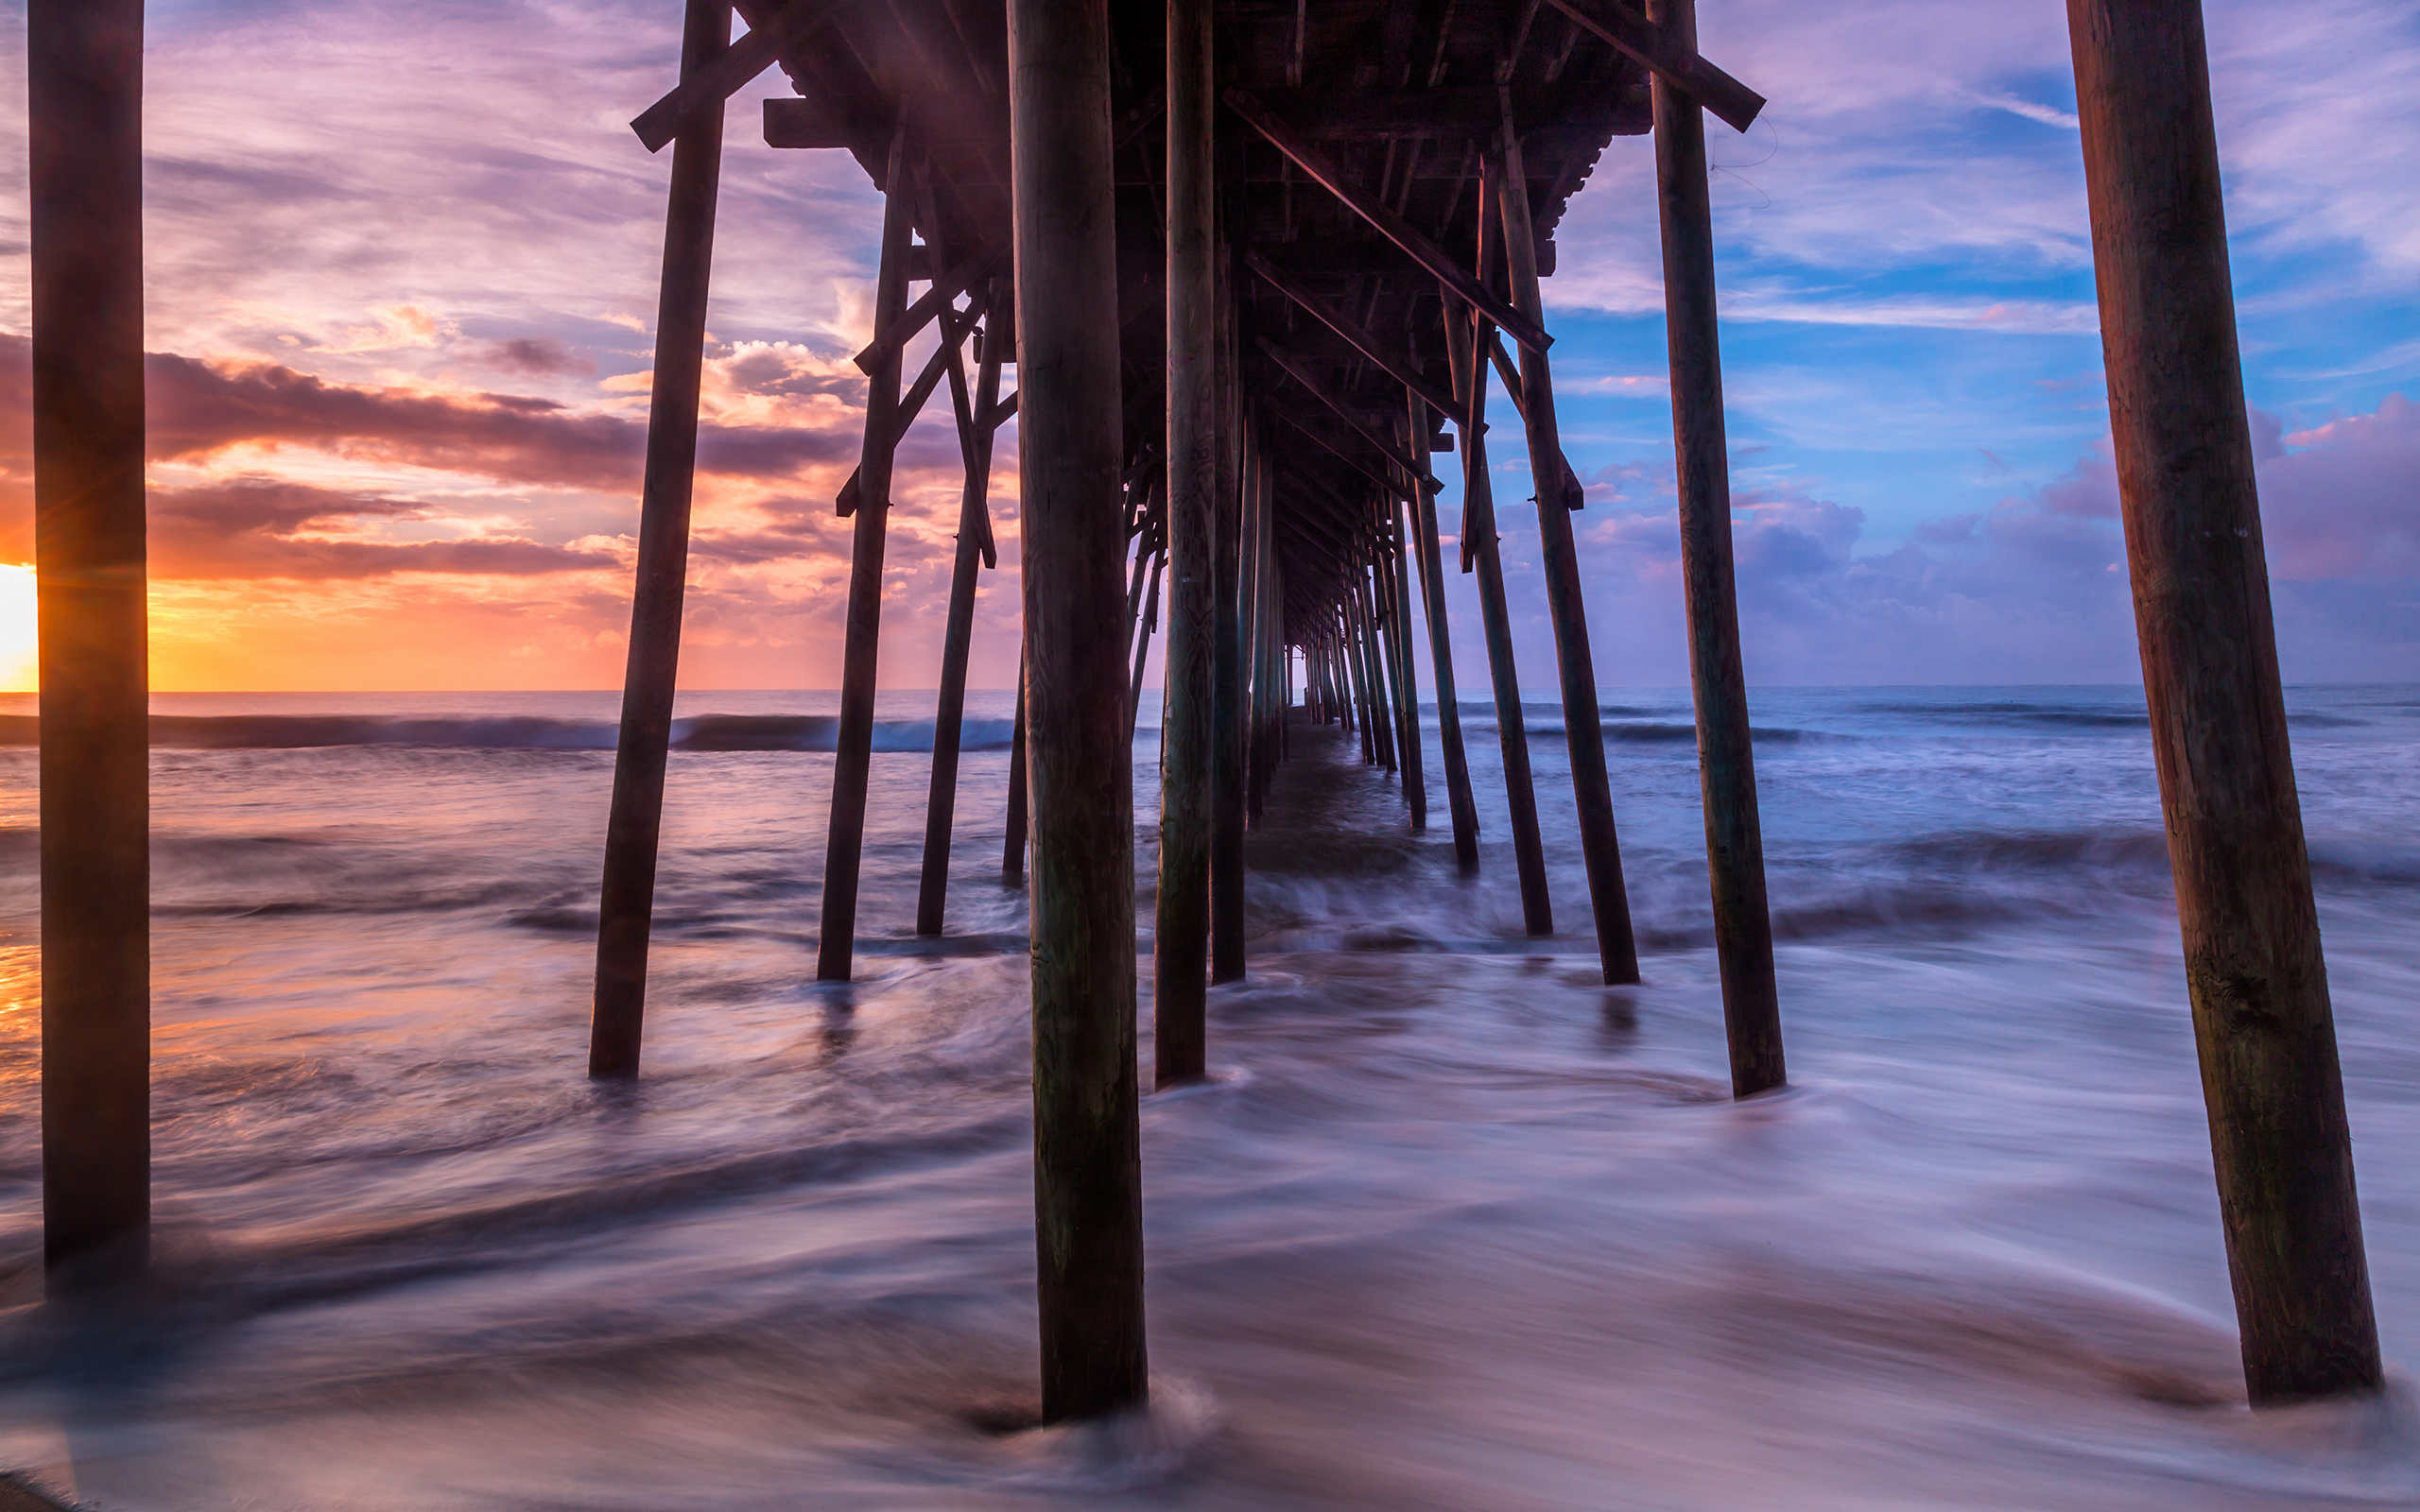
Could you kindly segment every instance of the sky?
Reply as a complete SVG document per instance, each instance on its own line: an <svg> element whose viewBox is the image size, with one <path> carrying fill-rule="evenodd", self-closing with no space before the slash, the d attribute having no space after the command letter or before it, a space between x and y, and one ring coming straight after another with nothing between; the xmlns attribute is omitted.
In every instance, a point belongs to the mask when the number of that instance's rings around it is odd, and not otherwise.
<svg viewBox="0 0 2420 1512"><path fill-rule="evenodd" d="M164 691L611 688L622 672L668 154L649 156L625 124L675 78L680 0L157 0L149 7L146 120L153 684ZM1745 136L1709 123L1743 635L1750 681L1774 684L2124 682L2139 678L2118 536L2064 8L2055 1L1704 0L1701 51L1772 100ZM2230 232L2283 663L2290 681L2420 680L2420 9L2404 0L2206 1ZM878 199L846 153L765 147L759 108L777 73L741 94L729 112L683 678L690 688L819 688L837 683L849 537L830 500L856 460ZM1547 293L1565 447L1590 499L1577 522L1600 681L1666 687L1686 679L1650 143L1617 140L1565 216ZM0 688L32 686L22 4L9 6L0 77ZM907 689L934 683L959 480L954 435L927 423L905 446L886 559L882 681ZM1491 436L1524 681L1549 696L1552 660L1517 426ZM982 585L971 681L1011 684L1017 653L1014 427L994 478L1002 567ZM1474 580L1457 576L1446 593L1464 688L1485 687Z"/></svg>

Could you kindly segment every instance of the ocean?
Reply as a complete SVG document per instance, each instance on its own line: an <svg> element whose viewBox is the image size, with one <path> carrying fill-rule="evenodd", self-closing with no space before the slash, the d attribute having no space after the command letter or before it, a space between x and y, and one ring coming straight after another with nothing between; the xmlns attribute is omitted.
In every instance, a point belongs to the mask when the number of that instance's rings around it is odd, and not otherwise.
<svg viewBox="0 0 2420 1512"><path fill-rule="evenodd" d="M1484 841L1481 875L1456 876L1431 711L1426 747L1432 825L1413 834L1397 786L1332 731L1301 725L1248 854L1252 974L1210 994L1211 1083L1144 1100L1153 1411L1115 1426L1014 1432L1036 1389L1023 892L999 880L1011 696L972 694L945 941L913 939L932 696L882 696L853 985L812 983L834 694L688 693L672 760L643 1078L595 1087L583 1066L614 694L162 696L154 701L155 1276L146 1295L87 1311L40 1301L35 784L30 698L0 699L0 1469L117 1512L856 1508L1467 1509L2270 1508L2420 1505L2420 687L2289 690L2391 1393L2255 1417L2245 1408L2144 713L2133 688L1759 689L1752 699L1790 1089L1742 1106L1729 1102L1686 694L1609 688L1601 701L1645 984L1607 989L1597 973L1557 704L1528 711L1560 934L1522 936L1491 705L1463 708ZM1148 707L1135 743L1139 917L1148 931L1157 740Z"/></svg>

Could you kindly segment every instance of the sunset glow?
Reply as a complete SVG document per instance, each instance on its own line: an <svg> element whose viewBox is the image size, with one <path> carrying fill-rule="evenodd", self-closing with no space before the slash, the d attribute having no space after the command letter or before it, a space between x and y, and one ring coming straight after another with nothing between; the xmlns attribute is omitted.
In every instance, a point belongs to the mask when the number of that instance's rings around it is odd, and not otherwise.
<svg viewBox="0 0 2420 1512"><path fill-rule="evenodd" d="M33 571L29 565L0 563L0 692L32 691L36 685L38 643L36 585Z"/></svg>
<svg viewBox="0 0 2420 1512"><path fill-rule="evenodd" d="M648 154L624 123L670 82L680 7L640 0L583 8L315 6L214 0L153 11L146 60L155 686L164 689L611 688L620 679L668 156ZM1714 187L1746 656L1759 682L2132 680L2138 675L2121 572L2065 18L2048 3L1977 19L1961 9L1738 0L1705 10L1704 46L1772 100L1749 135L1717 137ZM2281 649L2290 679L2397 677L2420 636L2410 480L2420 467L2419 351L2420 188L2391 146L2420 130L2420 43L2405 5L2344 0L2314 14L2222 0L2208 12L2250 400L2259 423ZM769 149L759 125L777 70L732 100L728 122L682 679L695 688L836 684L849 533L831 500L856 459L878 198L846 152ZM1615 141L1561 224L1549 301L1566 448L1589 492L1577 530L1607 679L1669 685L1685 678L1651 150L1644 138ZM934 404L902 453L886 564L884 682L932 684L959 479L944 403ZM0 558L29 560L22 110L5 115L0 356ZM994 495L1002 569L983 582L971 681L1013 683L1018 558L1014 427L1002 434ZM1547 676L1551 644L1534 572L1512 573L1512 626L1526 678ZM1529 493L1516 425L1493 438L1512 498ZM1508 558L1534 560L1536 541L1512 510ZM1448 609L1477 614L1473 579L1451 575Z"/></svg>

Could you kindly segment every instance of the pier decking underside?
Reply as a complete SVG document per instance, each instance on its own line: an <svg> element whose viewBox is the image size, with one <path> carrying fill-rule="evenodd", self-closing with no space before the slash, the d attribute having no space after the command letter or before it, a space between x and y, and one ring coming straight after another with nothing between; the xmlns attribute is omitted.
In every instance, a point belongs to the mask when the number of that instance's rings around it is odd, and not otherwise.
<svg viewBox="0 0 2420 1512"><path fill-rule="evenodd" d="M1357 190L1465 265L1477 266L1483 149L1510 113L1524 161L1540 273L1552 272L1558 222L1612 139L1650 129L1648 70L1553 7L1531 0L1323 0L1316 6L1278 2L1215 6L1219 88L1241 94L1326 159ZM1375 498L1405 487L1400 461L1451 442L1407 437L1406 387L1292 296L1305 293L1356 324L1443 397L1455 391L1443 337L1451 293L1426 268L1228 106L1216 124L1238 390L1269 418L1254 438L1270 470L1273 548L1285 574L1286 640L1296 644L1324 629L1386 509ZM1005 12L965 0L843 5L781 60L800 98L769 102L767 137L777 146L844 146L886 192L892 131L903 129L937 225L918 225L933 274L967 266L1004 267L1011 232ZM1151 474L1165 433L1163 14L1155 6L1111 8L1125 428L1135 534L1150 547Z"/></svg>

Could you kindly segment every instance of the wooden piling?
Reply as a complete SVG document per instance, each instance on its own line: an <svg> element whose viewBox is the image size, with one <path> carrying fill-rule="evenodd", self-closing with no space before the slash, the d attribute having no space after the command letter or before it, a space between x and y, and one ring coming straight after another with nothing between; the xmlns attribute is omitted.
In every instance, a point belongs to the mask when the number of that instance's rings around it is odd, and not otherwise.
<svg viewBox="0 0 2420 1512"><path fill-rule="evenodd" d="M1388 627L1391 660L1395 670L1398 703L1400 773L1412 833L1425 833L1427 821L1427 791L1423 761L1417 685L1404 570L1406 544L1400 511L1395 500L1380 500L1386 518L1380 532L1379 569L1384 587L1384 612Z"/></svg>
<svg viewBox="0 0 2420 1512"><path fill-rule="evenodd" d="M2068 0L2115 451L2143 670L2248 1391L2256 1407L2381 1388L2380 1364L2336 1041L2282 696L2237 335L2202 15L2198 0Z"/></svg>
<svg viewBox="0 0 2420 1512"><path fill-rule="evenodd" d="M1658 75L1652 94L1685 590L1714 922L1735 1095L1743 1098L1781 1086L1787 1079L1775 982L1750 730L1737 614L1714 261L1702 106ZM1695 48L1694 0L1650 0L1650 15L1678 45Z"/></svg>
<svg viewBox="0 0 2420 1512"><path fill-rule="evenodd" d="M1383 629L1376 622L1374 580L1375 566L1365 565L1354 571L1351 604L1363 660L1371 706L1371 721L1380 766L1392 773L1398 769L1396 701L1391 679Z"/></svg>
<svg viewBox="0 0 2420 1512"><path fill-rule="evenodd" d="M1415 548L1423 610L1428 636L1439 716L1441 756L1447 782L1448 806L1459 869L1466 875L1477 870L1478 824L1462 736L1447 612L1443 598L1443 576L1434 493L1415 489L1412 503ZM1415 394L1409 399L1409 442L1416 455L1426 448L1430 432L1427 404Z"/></svg>
<svg viewBox="0 0 2420 1512"><path fill-rule="evenodd" d="M986 339L973 394L968 396L961 366L954 349L950 353L949 378L954 391L965 472L946 619L934 731L925 835L919 891L917 933L927 937L942 935L977 573L988 534L988 481L992 464L994 430L984 421L997 404L1003 343ZM1006 302L994 297L993 309Z"/></svg>
<svg viewBox="0 0 2420 1512"><path fill-rule="evenodd" d="M1236 388L1231 321L1221 321L1219 387L1227 396L1233 437L1221 446L1222 470L1214 507L1213 591L1214 604L1211 788L1211 982L1241 981L1246 972L1244 925L1243 660L1240 617L1240 514L1244 490L1253 472L1251 437Z"/></svg>
<svg viewBox="0 0 2420 1512"><path fill-rule="evenodd" d="M1150 582L1135 636L1129 700L1128 729L1130 741L1135 732L1139 719L1139 705L1143 691L1150 640L1158 625L1163 583L1167 555L1164 541L1153 552Z"/></svg>
<svg viewBox="0 0 2420 1512"><path fill-rule="evenodd" d="M882 576L893 462L899 438L900 351L891 347L875 351L869 377L844 636L842 678L827 834L817 976L821 982L847 981L851 975L877 679ZM913 199L908 181L908 136L904 121L892 132L886 180L886 196L874 307L875 330L890 328L906 312Z"/></svg>
<svg viewBox="0 0 2420 1512"><path fill-rule="evenodd" d="M1341 639L1345 653L1346 673L1351 684L1351 700L1364 765L1376 765L1379 759L1378 734L1373 715L1374 700L1365 645L1359 633L1355 593L1348 580L1346 594L1340 610L1342 622Z"/></svg>
<svg viewBox="0 0 2420 1512"><path fill-rule="evenodd" d="M1526 932L1532 937L1551 936L1553 925L1500 558L1484 434L1486 378L1479 349L1484 334L1471 312L1448 304L1446 335L1457 385L1469 421L1461 427L1461 450L1464 468L1463 552L1478 574L1483 625L1495 703L1509 811Z"/></svg>
<svg viewBox="0 0 2420 1512"><path fill-rule="evenodd" d="M1028 838L1028 798L1027 746L1027 681L1022 651L1013 719L1006 806L1002 867L1004 883L1014 885L1024 883Z"/></svg>
<svg viewBox="0 0 2420 1512"><path fill-rule="evenodd" d="M1044 1421L1099 1417L1140 1405L1147 1397L1136 1062L1131 747L1126 735L1120 494L1120 352L1116 302L1102 294L1117 285L1107 0L1010 0L1011 169L1018 310L1024 599L1029 698L1028 740L1035 845L1030 891L1037 1227Z"/></svg>
<svg viewBox="0 0 2420 1512"><path fill-rule="evenodd" d="M1162 738L1162 802L1153 961L1155 1085L1164 1088L1201 1078L1205 1070L1205 995L1210 919L1212 710L1215 695L1215 514L1218 484L1218 310L1211 0L1168 0L1167 36L1167 550L1168 565Z"/></svg>
<svg viewBox="0 0 2420 1512"><path fill-rule="evenodd" d="M142 188L142 0L30 0L26 9L30 169L32 391L39 633L41 995L43 1251L54 1293L132 1277L147 1263L149 1184L148 754Z"/></svg>
<svg viewBox="0 0 2420 1512"><path fill-rule="evenodd" d="M683 604L702 363L723 128L723 108L718 101L688 116L674 144L667 206L631 619L601 885L589 1075L603 1078L635 1076L640 1063L649 939ZM682 71L686 79L711 64L728 44L732 11L727 0L689 0L684 16Z"/></svg>
<svg viewBox="0 0 2420 1512"><path fill-rule="evenodd" d="M1523 410L1535 492L1548 610L1556 644L1568 753L1603 982L1611 985L1638 983L1639 969L1610 789L1608 765L1571 512L1582 502L1568 492L1573 481L1561 450L1549 360L1545 351L1524 347L1520 352ZM1531 320L1543 327L1544 316L1527 181L1508 91L1498 90L1503 124L1495 149L1482 158L1488 200L1499 207L1512 301Z"/></svg>
<svg viewBox="0 0 2420 1512"><path fill-rule="evenodd" d="M1247 482L1239 514L1237 559L1238 708L1241 773L1239 783L1244 827L1256 826L1259 816L1258 775L1262 731L1259 723L1261 685L1258 675L1262 578L1261 535L1270 495L1269 458L1263 452L1246 474Z"/></svg>

